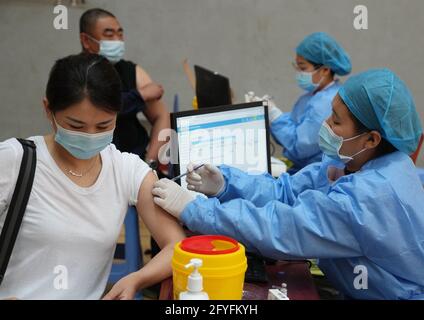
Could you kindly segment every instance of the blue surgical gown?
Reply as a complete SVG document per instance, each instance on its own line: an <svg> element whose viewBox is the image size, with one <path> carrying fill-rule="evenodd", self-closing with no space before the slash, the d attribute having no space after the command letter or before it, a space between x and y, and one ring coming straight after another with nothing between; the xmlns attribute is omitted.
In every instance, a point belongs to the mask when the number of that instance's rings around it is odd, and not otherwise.
<svg viewBox="0 0 424 320"><path fill-rule="evenodd" d="M291 171L293 173L312 163L321 161L322 153L318 145L319 137L319 130L323 122L331 115L332 109L332 101L341 87L338 81L315 94L311 93L307 93L301 96L295 104L291 112L282 114L281 116L271 123L270 127L272 135L277 142L284 147L283 155L287 158L292 161L294 165Z"/></svg>
<svg viewBox="0 0 424 320"><path fill-rule="evenodd" d="M289 259L318 258L320 267L335 287L347 296L357 299L424 299L424 191L413 164L408 156L399 151L370 161L357 173L342 176L333 182L328 179L328 170L337 164L325 156L322 162L311 164L292 176L283 173L277 180L268 175L254 176L226 166L220 167L227 185L220 197L207 199L198 197L184 209L181 219L191 230L207 234L221 234L233 237L245 245L249 250L271 258L283 260ZM358 280L363 286L356 285Z"/></svg>

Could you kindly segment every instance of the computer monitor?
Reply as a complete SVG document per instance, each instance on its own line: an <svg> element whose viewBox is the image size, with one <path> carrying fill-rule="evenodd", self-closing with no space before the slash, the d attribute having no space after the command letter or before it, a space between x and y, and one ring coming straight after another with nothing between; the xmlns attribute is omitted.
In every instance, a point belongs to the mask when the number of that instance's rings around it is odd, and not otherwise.
<svg viewBox="0 0 424 320"><path fill-rule="evenodd" d="M232 103L231 94L230 83L228 78L215 72L211 71L199 66L195 65L196 86L196 90L197 102L199 109L226 105L230 105Z"/></svg>
<svg viewBox="0 0 424 320"><path fill-rule="evenodd" d="M254 174L270 173L269 129L268 124L268 109L265 102L254 102L245 104L226 106L200 110L175 113L171 114L171 126L177 133L173 140L171 149L179 154L171 156L179 162L173 166L175 177L186 172L186 168L189 163L200 164L209 163L215 165L226 164ZM183 188L187 186L185 176L179 181Z"/></svg>

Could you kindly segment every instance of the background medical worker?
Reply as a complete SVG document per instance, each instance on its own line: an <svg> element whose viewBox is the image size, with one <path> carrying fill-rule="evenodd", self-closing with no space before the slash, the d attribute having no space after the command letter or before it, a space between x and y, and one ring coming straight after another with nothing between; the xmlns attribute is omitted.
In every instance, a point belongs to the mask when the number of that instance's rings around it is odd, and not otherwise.
<svg viewBox="0 0 424 320"><path fill-rule="evenodd" d="M311 163L321 161L322 153L318 144L318 133L322 123L331 113L331 103L340 88L340 82L335 79L335 75L345 76L351 72L351 62L347 53L332 37L325 33L319 32L307 36L296 49L296 59L294 66L297 72L296 80L300 88L307 92L302 94L294 105L292 111L284 114L276 107L270 108L270 124L271 132L276 141L284 147L283 155L294 163L289 173L294 173Z"/></svg>
<svg viewBox="0 0 424 320"><path fill-rule="evenodd" d="M277 181L269 175L254 176L226 166L219 169L209 165L190 174L187 179L193 189L215 197L208 199L196 197L170 180L161 180L154 185L153 193L155 202L183 222L192 230L207 234L224 234L235 238L251 249L271 258L285 259L319 258L319 266L337 289L349 297L359 299L424 299L424 217L422 207L424 200L424 191L409 156L417 147L422 130L412 97L407 87L394 73L387 69L379 69L365 72L350 78L340 90L333 102L333 113L321 127L319 144L325 155L322 162L311 164L293 176L284 173ZM355 269L358 265L366 269L368 277L367 290L355 287Z"/></svg>

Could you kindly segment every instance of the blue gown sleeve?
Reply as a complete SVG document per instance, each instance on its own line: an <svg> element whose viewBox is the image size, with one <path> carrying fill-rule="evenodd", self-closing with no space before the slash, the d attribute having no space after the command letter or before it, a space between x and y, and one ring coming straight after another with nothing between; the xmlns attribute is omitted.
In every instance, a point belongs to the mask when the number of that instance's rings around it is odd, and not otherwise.
<svg viewBox="0 0 424 320"><path fill-rule="evenodd" d="M321 153L318 142L319 130L323 122L331 115L332 101L341 85L337 82L322 91L321 91L312 96L307 94L301 96L294 106L292 112L284 114L271 123L271 132L276 141L284 147L284 155L296 164L300 164L303 168L302 162L310 163L310 160Z"/></svg>
<svg viewBox="0 0 424 320"><path fill-rule="evenodd" d="M237 199L221 204L217 198L206 199L198 198L189 204L182 213L181 220L193 231L205 234L220 234L232 237L244 244L248 250L259 253L264 256L277 259L326 258L338 258L357 257L362 255L360 246L355 236L352 226L352 220L349 212L352 212L351 204L348 196L341 191L334 191L328 194L313 190L307 190L300 195L292 207L279 201L271 201L262 207L258 207L248 200Z"/></svg>
<svg viewBox="0 0 424 320"><path fill-rule="evenodd" d="M288 158L296 163L309 158L321 152L318 143L318 133L322 123L321 118L317 118L314 112L305 115L301 122L297 123L292 119L291 113L286 113L281 116L270 125L271 132L276 141L284 147L284 155Z"/></svg>
<svg viewBox="0 0 424 320"><path fill-rule="evenodd" d="M320 164L316 163L306 167L295 175L283 174L277 179L268 174L260 175L252 175L235 168L223 165L220 169L224 177L226 184L224 191L218 197L221 203L232 200L232 199L241 198L248 200L256 206L263 206L270 201L277 200L292 205L300 193L305 190L310 189L315 187L320 169Z"/></svg>

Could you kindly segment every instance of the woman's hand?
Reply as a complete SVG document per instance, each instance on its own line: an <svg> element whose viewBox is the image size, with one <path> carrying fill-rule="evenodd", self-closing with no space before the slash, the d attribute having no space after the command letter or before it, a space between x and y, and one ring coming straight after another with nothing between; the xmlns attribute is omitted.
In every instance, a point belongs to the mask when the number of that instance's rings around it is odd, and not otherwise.
<svg viewBox="0 0 424 320"><path fill-rule="evenodd" d="M268 106L268 114L269 122L270 124L279 118L283 113L276 105L276 104L273 97L267 94L262 97L262 98L255 95L255 93L251 91L246 94L245 95L245 102L248 103L262 101L266 101Z"/></svg>
<svg viewBox="0 0 424 320"><path fill-rule="evenodd" d="M103 298L103 300L134 300L135 296L137 292L141 286L139 276L137 272L132 273L118 281L112 288Z"/></svg>

